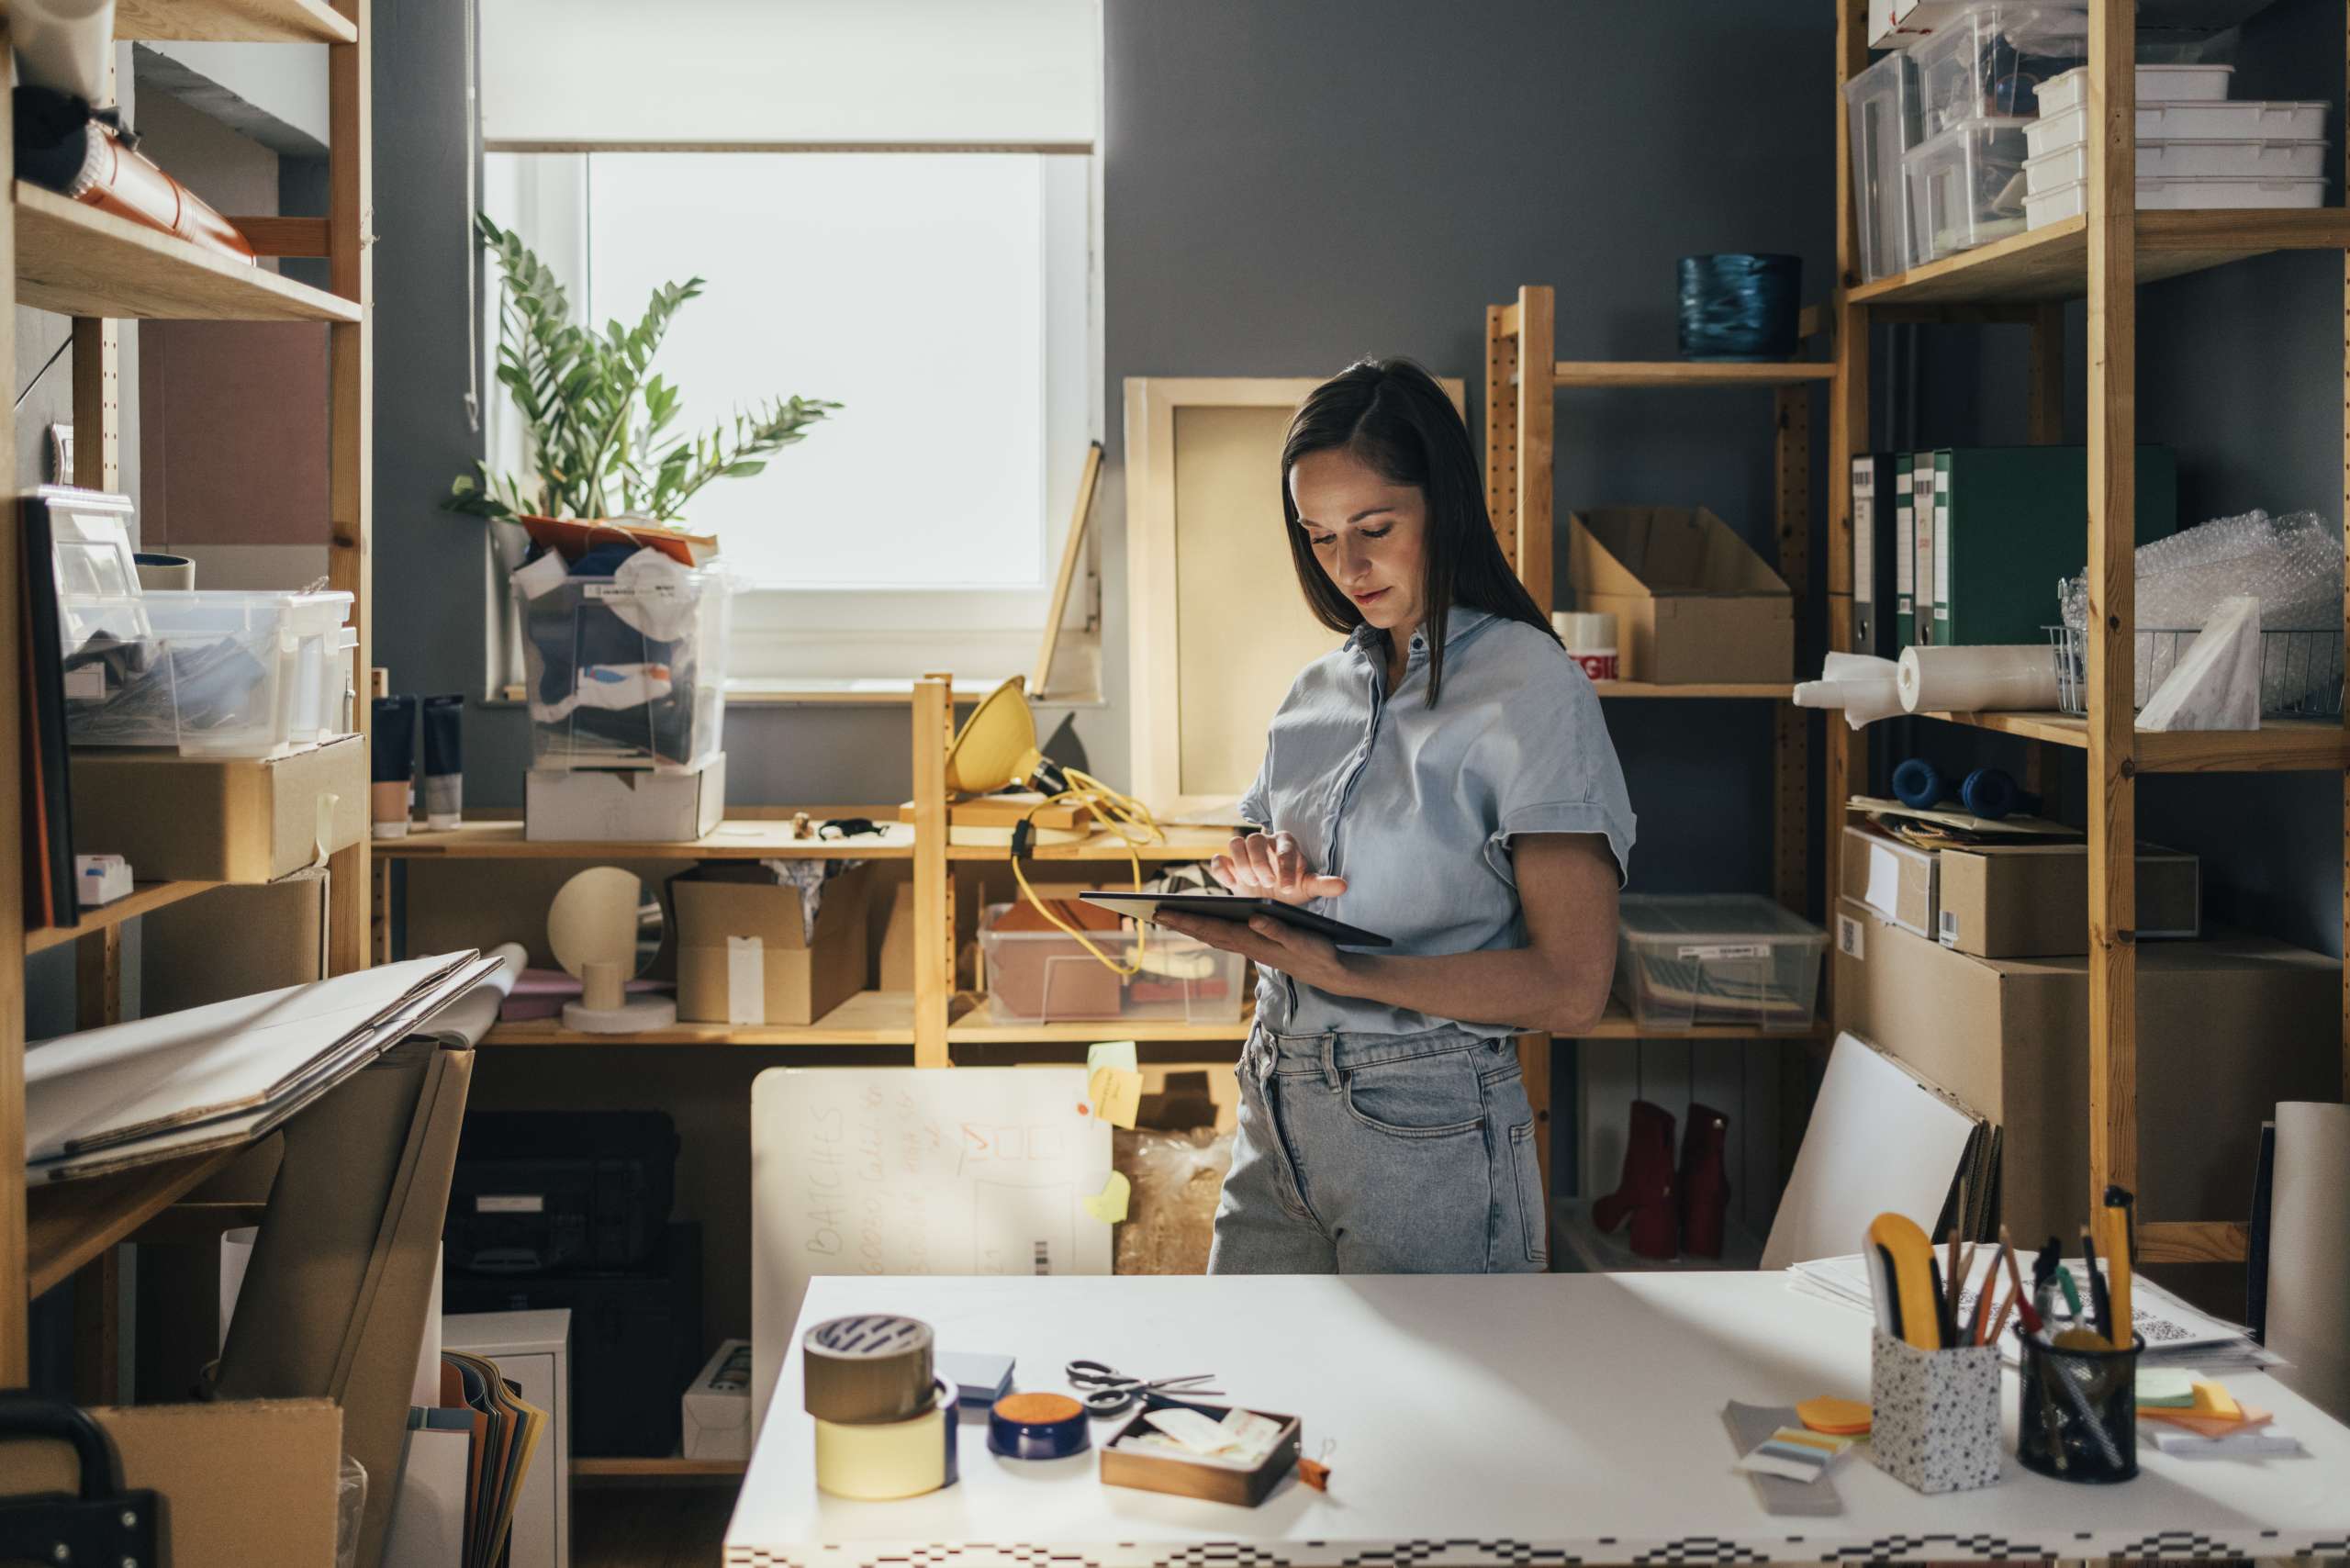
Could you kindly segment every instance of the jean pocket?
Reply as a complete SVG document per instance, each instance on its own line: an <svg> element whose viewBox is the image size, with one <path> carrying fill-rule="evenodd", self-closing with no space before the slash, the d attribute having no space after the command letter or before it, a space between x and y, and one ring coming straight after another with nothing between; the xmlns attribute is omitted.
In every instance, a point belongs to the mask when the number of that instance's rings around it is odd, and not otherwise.
<svg viewBox="0 0 2350 1568"><path fill-rule="evenodd" d="M1515 1177L1525 1253L1528 1261L1540 1265L1548 1264L1547 1195L1543 1190L1539 1155L1534 1141L1534 1126L1530 1123L1510 1128L1508 1139Z"/></svg>
<svg viewBox="0 0 2350 1568"><path fill-rule="evenodd" d="M1465 1048L1348 1070L1343 1073L1339 1095L1347 1114L1357 1122L1376 1131L1401 1137L1427 1138L1461 1136L1480 1130L1485 1123L1484 1102L1471 1053Z"/></svg>

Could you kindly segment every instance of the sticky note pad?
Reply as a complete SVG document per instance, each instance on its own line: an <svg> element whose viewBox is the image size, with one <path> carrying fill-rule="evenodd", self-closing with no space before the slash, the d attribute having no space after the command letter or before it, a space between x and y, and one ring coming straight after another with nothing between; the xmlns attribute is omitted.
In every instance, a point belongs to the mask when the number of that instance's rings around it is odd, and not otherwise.
<svg viewBox="0 0 2350 1568"><path fill-rule="evenodd" d="M2195 1404L2193 1384L2198 1379L2185 1369L2141 1367L2135 1377L2135 1404L2141 1408L2189 1408Z"/></svg>
<svg viewBox="0 0 2350 1568"><path fill-rule="evenodd" d="M2192 1383L2193 1408L2197 1414L2224 1420L2237 1420L2242 1418L2242 1409L2221 1383L2205 1379Z"/></svg>
<svg viewBox="0 0 2350 1568"><path fill-rule="evenodd" d="M1118 1127L1132 1129L1136 1125L1143 1081L1138 1070L1105 1066L1092 1070L1087 1091L1096 1117Z"/></svg>
<svg viewBox="0 0 2350 1568"><path fill-rule="evenodd" d="M1113 1170L1102 1193L1080 1200L1081 1205L1091 1216L1102 1223L1113 1225L1126 1220L1130 1205L1131 1183L1125 1174Z"/></svg>
<svg viewBox="0 0 2350 1568"><path fill-rule="evenodd" d="M1873 1419L1872 1408L1865 1403L1848 1399L1822 1396L1804 1401L1796 1406L1797 1416L1807 1428L1818 1433L1844 1436L1864 1434L1871 1430Z"/></svg>
<svg viewBox="0 0 2350 1568"><path fill-rule="evenodd" d="M1137 1044L1134 1040L1096 1043L1089 1047L1086 1064L1090 1074L1104 1068L1113 1068L1130 1072L1138 1071Z"/></svg>

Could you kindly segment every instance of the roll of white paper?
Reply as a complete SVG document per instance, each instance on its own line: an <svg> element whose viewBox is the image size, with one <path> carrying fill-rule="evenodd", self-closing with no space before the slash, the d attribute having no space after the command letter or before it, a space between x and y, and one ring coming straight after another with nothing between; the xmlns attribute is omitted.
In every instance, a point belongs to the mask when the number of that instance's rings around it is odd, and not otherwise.
<svg viewBox="0 0 2350 1568"><path fill-rule="evenodd" d="M2272 1186L2266 1344L2292 1364L2273 1369L2288 1385L2338 1418L2350 1413L2350 1352L2343 1333L2344 1304L2350 1301L2350 1251L2342 1242L2350 1230L2350 1104L2286 1101L2277 1106L2274 1178Z"/></svg>
<svg viewBox="0 0 2350 1568"><path fill-rule="evenodd" d="M10 37L25 83L78 95L95 107L115 102L108 70L113 41L116 0L10 0L7 21Z"/></svg>
<svg viewBox="0 0 2350 1568"><path fill-rule="evenodd" d="M1897 667L1894 661L1871 655L1830 652L1826 657L1821 680L1796 685L1792 700L1800 707L1842 710L1850 727L1856 730L1872 722L1904 712L1897 685Z"/></svg>
<svg viewBox="0 0 2350 1568"><path fill-rule="evenodd" d="M2054 651L2046 644L1907 648L1899 657L1897 679L1901 703L1907 711L1971 711L2055 709L2059 700Z"/></svg>

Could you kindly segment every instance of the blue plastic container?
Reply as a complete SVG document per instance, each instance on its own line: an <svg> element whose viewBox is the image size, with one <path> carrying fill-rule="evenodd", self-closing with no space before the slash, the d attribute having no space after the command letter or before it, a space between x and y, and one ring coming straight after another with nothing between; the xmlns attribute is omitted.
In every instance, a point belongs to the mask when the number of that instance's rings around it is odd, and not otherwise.
<svg viewBox="0 0 2350 1568"><path fill-rule="evenodd" d="M1684 358L1712 361L1781 361L1793 359L1797 353L1802 259L1790 255L1737 253L1686 256L1679 261L1679 335Z"/></svg>

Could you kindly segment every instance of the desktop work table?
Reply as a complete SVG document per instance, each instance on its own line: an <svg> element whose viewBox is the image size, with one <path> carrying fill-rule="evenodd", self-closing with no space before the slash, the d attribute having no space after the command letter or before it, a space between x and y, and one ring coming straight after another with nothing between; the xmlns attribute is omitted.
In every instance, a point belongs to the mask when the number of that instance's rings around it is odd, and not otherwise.
<svg viewBox="0 0 2350 1568"><path fill-rule="evenodd" d="M1326 1495L1288 1477L1255 1509L1101 1484L1098 1450L1044 1463L1004 1460L989 1451L983 1415L963 1417L957 1485L890 1504L845 1501L816 1490L797 1332L725 1540L729 1568L832 1568L892 1562L1130 1568L1209 1565L1702 1563L2336 1555L2350 1551L2350 1432L2267 1376L2230 1372L2229 1387L2303 1440L2307 1457L2243 1462L2177 1459L2141 1445L2141 1476L2117 1487L2074 1485L2026 1473L2014 1461L2015 1374L2004 1377L2008 1453L2003 1482L1986 1490L1925 1497L1853 1453L1834 1473L1841 1517L1766 1516L1735 1459L1718 1412L1728 1399L1781 1406L1818 1394L1868 1398L1870 1319L1855 1311L1793 1293L1780 1273L1607 1276L821 1278L811 1284L799 1327L855 1312L904 1312L933 1325L940 1349L1015 1354L1017 1388L1058 1391L1066 1361L1090 1357L1147 1379L1207 1372L1236 1404L1301 1416L1305 1458L1329 1450ZM1123 1423L1095 1421L1097 1443Z"/></svg>

